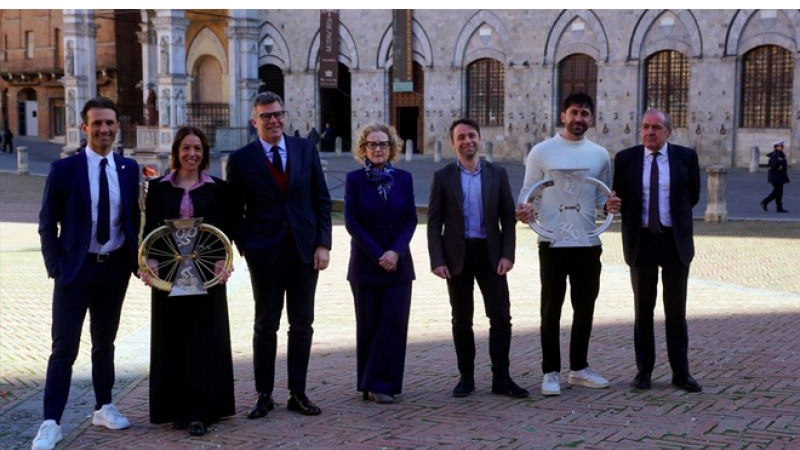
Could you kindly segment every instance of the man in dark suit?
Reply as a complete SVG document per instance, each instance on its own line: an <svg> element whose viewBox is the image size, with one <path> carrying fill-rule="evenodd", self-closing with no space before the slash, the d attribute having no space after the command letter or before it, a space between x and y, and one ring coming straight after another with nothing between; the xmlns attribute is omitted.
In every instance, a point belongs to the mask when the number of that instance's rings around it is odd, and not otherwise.
<svg viewBox="0 0 800 450"><path fill-rule="evenodd" d="M254 349L254 366L257 401L248 418L262 418L275 406L272 399L278 331L285 297L288 320L288 387L291 394L286 408L307 415L318 415L322 411L306 397L306 377L313 335L314 301L319 271L328 267L332 237L331 202L318 153L308 140L284 135L285 104L279 95L265 91L254 98L251 123L257 128L259 138L233 153L229 160L227 177L231 188L231 200L235 211L233 239L248 265L255 300Z"/></svg>
<svg viewBox="0 0 800 450"><path fill-rule="evenodd" d="M515 251L515 208L506 171L502 168L480 159L477 155L481 145L480 127L474 120L461 118L453 122L449 129L452 144L458 160L435 172L430 189L427 234L432 273L447 281L452 313L452 328L460 379L453 392L453 397L465 397L474 391L474 369L475 347L472 325L474 308L473 285L477 281L483 297L486 313L490 320L489 348L493 374L492 393L519 398L527 397L529 393L511 380L509 373L509 356L511 337L510 301L506 275L513 267Z"/></svg>
<svg viewBox="0 0 800 450"><path fill-rule="evenodd" d="M671 121L665 112L651 108L642 117L641 136L643 144L620 151L616 156L613 186L616 195L609 198L606 208L611 212L621 212L623 249L625 261L629 265L635 304L635 319L634 342L638 372L631 385L638 389L651 389L651 372L655 362L655 349L653 323L658 281L658 267L662 270L664 308L668 357L673 374L672 385L689 392L699 392L703 389L690 374L688 360L688 330L685 316L689 267L694 255L692 209L698 202L700 190L700 174L697 154L694 150L666 142L672 131Z"/></svg>
<svg viewBox="0 0 800 450"><path fill-rule="evenodd" d="M41 248L48 275L55 279L52 312L52 351L48 362L44 399L44 420L32 445L33 449L51 449L62 437L60 422L68 398L73 364L78 353L82 326L87 310L90 314L92 347L92 378L96 400L92 423L111 429L127 428L130 424L111 402L114 379L114 342L118 328L121 310L130 277L136 268L140 216L138 200L139 169L136 162L111 151L119 127L117 106L110 99L99 97L88 101L81 112L82 128L89 140L85 151L53 163L45 186L39 222Z"/></svg>

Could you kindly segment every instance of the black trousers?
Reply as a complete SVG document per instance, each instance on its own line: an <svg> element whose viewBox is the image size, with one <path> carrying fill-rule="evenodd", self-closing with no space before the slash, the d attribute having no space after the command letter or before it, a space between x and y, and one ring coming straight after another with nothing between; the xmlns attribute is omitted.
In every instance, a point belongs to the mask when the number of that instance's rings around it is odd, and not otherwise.
<svg viewBox="0 0 800 450"><path fill-rule="evenodd" d="M490 321L489 342L489 351L494 377L509 377L509 356L511 336L511 325L509 291L506 276L497 275L497 268L492 266L489 259L486 240L467 240L464 265L462 272L451 276L447 283L451 306L452 330L459 372L463 378L474 379L475 345L473 327L474 301L474 280L478 283L484 302L485 312Z"/></svg>
<svg viewBox="0 0 800 450"><path fill-rule="evenodd" d="M286 300L286 310L289 324L287 357L288 387L291 393L304 393L306 388L306 379L313 334L314 304L318 273L311 264L307 264L302 261L293 245L282 245L279 258L273 259L274 263L264 263L256 252L246 253L245 257L250 273L255 303L254 335L253 340L255 384L258 393L271 395L274 385L275 362L277 349L277 336L284 304L284 295Z"/></svg>
<svg viewBox="0 0 800 450"><path fill-rule="evenodd" d="M638 372L651 373L655 365L654 312L657 297L658 269L661 267L667 348L669 361L673 373L677 378L689 375L688 355L688 331L686 319L686 304L689 267L680 260L671 230L655 233L642 228L640 239L639 252L636 264L630 267L630 273L635 305L634 342Z"/></svg>
<svg viewBox="0 0 800 450"><path fill-rule="evenodd" d="M79 350L82 327L88 310L90 317L92 380L97 408L112 402L112 390L115 379L114 354L115 348L114 343L118 329L121 310L131 274L125 250L112 253L112 259L99 263L95 255L88 255L74 280L68 284L55 283L53 294L52 323L52 350L48 361L44 399L44 419L60 422L68 398L73 365Z"/></svg>
<svg viewBox="0 0 800 450"><path fill-rule="evenodd" d="M601 246L552 248L549 243L539 243L541 294L540 303L541 319L542 373L561 372L560 341L560 317L565 296L567 279L569 279L573 316L570 341L570 370L582 370L588 366L588 349L593 323L593 315L595 302L599 292L599 283L601 268L600 256L602 252Z"/></svg>
<svg viewBox="0 0 800 450"><path fill-rule="evenodd" d="M769 195L761 201L766 205L775 199L777 210L783 210L783 204L782 199L783 197L784 183L771 183L773 188Z"/></svg>

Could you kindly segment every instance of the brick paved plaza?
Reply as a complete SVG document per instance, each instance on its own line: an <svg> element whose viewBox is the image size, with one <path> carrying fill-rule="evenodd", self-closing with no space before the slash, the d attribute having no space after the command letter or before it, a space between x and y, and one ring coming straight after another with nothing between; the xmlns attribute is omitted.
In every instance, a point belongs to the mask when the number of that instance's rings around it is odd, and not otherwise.
<svg viewBox="0 0 800 450"><path fill-rule="evenodd" d="M657 363L652 391L638 392L627 386L634 374L632 296L616 224L604 236L603 271L589 358L591 366L610 380L610 389L567 388L560 397L541 397L537 255L534 233L519 224L516 266L509 276L514 329L511 360L512 377L533 395L520 401L491 395L487 345L488 322L478 301L475 322L478 345L475 394L460 400L449 395L457 380L445 283L429 272L424 227L419 227L412 243L417 272L412 305L404 392L399 403L385 406L363 401L355 386L354 314L351 294L345 278L350 238L337 218L331 264L320 276L308 394L324 411L319 417L305 417L286 411L285 322L282 326L275 396L280 405L264 419L252 421L244 418L255 397L251 362L252 304L249 276L241 258L228 287L236 389L237 414L214 425L206 436L196 437L148 422L149 292L138 280L132 278L117 342L117 380L115 402L132 423L130 430L112 431L89 425L93 399L90 378L88 327L75 368L73 385L63 424L65 438L56 449L257 449L261 448L376 449L800 449L800 259L800 221L732 221L725 224L697 223L697 253L690 278L688 312L692 372L705 389L696 395L671 388L662 326L657 328ZM0 432L0 449L27 449L41 421L41 408L46 360L49 354L50 300L52 285L44 271L35 224L43 178L0 173ZM562 320L562 352L566 366L571 308L566 304Z"/></svg>

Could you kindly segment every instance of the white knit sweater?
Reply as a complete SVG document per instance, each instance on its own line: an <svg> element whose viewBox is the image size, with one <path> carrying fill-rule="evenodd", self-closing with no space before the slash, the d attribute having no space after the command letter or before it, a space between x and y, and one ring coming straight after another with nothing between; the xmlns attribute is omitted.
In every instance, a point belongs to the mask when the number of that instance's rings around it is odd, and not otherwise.
<svg viewBox="0 0 800 450"><path fill-rule="evenodd" d="M608 152L605 148L586 139L575 141L566 140L559 134L534 146L527 157L525 176L519 202L523 202L522 196L526 194L534 184L544 179L553 179L549 172L553 169L588 169L587 176L595 178L610 187L611 172L610 158ZM556 214L560 205L560 200L546 191L542 201L541 212L545 215ZM595 195L589 193L581 198L585 199L580 208L588 210L603 206L590 203L586 205L587 200L594 199ZM592 237L588 239L591 246L601 245L599 237ZM539 241L551 241L540 236ZM587 185L587 189L591 189L591 185Z"/></svg>

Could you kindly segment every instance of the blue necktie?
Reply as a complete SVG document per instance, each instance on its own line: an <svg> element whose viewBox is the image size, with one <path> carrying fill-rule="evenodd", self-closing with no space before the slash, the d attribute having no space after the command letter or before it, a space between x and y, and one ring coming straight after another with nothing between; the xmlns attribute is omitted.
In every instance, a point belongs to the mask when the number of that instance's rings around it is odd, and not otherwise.
<svg viewBox="0 0 800 450"><path fill-rule="evenodd" d="M652 158L650 178L648 217L648 228L651 232L656 233L659 231L660 227L659 204L659 172L657 162L660 152L652 152Z"/></svg>
<svg viewBox="0 0 800 450"><path fill-rule="evenodd" d="M110 211L109 188L106 172L106 167L108 163L107 159L103 158L100 163L99 186L98 214L97 223L97 229L96 234L97 240L101 245L106 243L110 238Z"/></svg>

